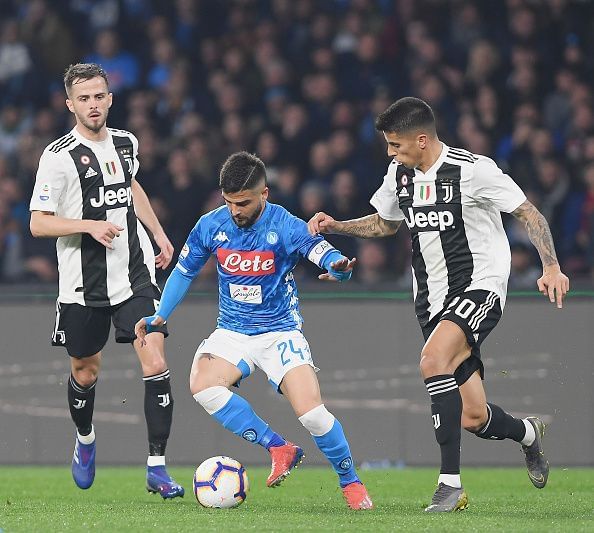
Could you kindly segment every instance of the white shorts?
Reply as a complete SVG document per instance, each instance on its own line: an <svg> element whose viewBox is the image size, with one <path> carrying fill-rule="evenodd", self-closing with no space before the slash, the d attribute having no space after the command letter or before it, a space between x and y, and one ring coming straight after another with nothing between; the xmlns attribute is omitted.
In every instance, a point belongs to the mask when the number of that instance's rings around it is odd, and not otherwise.
<svg viewBox="0 0 594 533"><path fill-rule="evenodd" d="M207 339L203 340L196 351L195 358L199 358L205 354L211 354L219 357L237 366L242 373L242 379L248 377L257 367L266 373L269 381L276 391L280 392L279 386L286 373L293 368L306 364L318 371L314 364L308 343L303 334L299 330L271 332L251 336L228 330L217 328Z"/></svg>

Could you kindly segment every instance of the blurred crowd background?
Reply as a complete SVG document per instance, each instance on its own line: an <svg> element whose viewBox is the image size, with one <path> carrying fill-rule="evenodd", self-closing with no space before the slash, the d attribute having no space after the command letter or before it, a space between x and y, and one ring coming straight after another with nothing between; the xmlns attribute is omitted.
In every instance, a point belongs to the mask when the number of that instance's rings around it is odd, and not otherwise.
<svg viewBox="0 0 594 533"><path fill-rule="evenodd" d="M198 216L222 203L217 186L220 166L229 153L243 149L256 153L267 164L272 199L306 220L321 209L343 220L374 212L367 201L382 179L388 164L383 137L374 130L374 117L398 97L413 95L425 99L437 114L439 135L445 143L492 157L520 185L549 221L563 269L574 279L592 279L594 271L594 2L583 0L225 0L1 0L0 11L0 283L56 282L55 241L30 237L28 204L40 155L46 145L69 130L74 123L66 108L62 74L69 63L97 62L107 70L115 100L107 125L132 131L139 138L140 180L178 252ZM410 288L410 244L406 227L394 238L367 241L334 236L328 238L345 253L360 260L354 278L368 287ZM510 217L504 217L513 252L511 288L534 288L540 264L523 228ZM297 276L314 279L317 268L302 265ZM207 280L214 275L211 265L203 275Z"/></svg>

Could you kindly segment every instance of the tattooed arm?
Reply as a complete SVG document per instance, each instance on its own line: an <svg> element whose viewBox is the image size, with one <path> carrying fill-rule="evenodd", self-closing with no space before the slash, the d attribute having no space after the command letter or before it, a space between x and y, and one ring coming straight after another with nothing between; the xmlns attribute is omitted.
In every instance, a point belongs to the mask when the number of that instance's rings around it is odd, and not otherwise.
<svg viewBox="0 0 594 533"><path fill-rule="evenodd" d="M550 229L545 217L539 212L533 204L526 200L512 214L518 219L524 222L530 239L537 250L541 259L543 267L543 276L536 281L539 289L544 295L548 295L551 302L557 302L557 307L561 309L563 298L569 289L569 279L562 273L558 262Z"/></svg>
<svg viewBox="0 0 594 533"><path fill-rule="evenodd" d="M308 221L308 228L311 234L324 233L331 233L366 238L383 237L395 234L401 225L401 221L393 221L382 219L377 213L360 218L344 221L336 221L329 215L322 212L318 212Z"/></svg>

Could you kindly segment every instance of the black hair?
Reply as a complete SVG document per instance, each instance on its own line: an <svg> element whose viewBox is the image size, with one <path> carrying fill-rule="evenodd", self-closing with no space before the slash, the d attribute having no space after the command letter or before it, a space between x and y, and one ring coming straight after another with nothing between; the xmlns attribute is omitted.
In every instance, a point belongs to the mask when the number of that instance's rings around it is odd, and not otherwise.
<svg viewBox="0 0 594 533"><path fill-rule="evenodd" d="M266 170L263 161L255 155L244 151L233 154L227 158L220 171L219 185L223 192L228 193L234 193L249 189L254 189L263 179L266 186Z"/></svg>
<svg viewBox="0 0 594 533"><path fill-rule="evenodd" d="M435 136L436 132L435 118L431 107L423 100L413 97L404 97L391 104L386 110L379 114L374 125L378 131L403 134L409 133L421 130L426 132Z"/></svg>
<svg viewBox="0 0 594 533"><path fill-rule="evenodd" d="M97 77L101 77L104 79L109 91L109 84L106 71L99 65L94 63L76 63L78 64L70 65L65 71L63 80L65 89L67 94L70 95L70 89L77 80L82 81L91 79Z"/></svg>

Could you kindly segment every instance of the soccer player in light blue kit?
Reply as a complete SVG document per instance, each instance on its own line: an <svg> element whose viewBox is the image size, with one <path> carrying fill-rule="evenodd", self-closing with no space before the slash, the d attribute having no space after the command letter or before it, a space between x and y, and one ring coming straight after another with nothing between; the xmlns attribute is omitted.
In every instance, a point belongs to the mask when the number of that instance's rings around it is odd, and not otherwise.
<svg viewBox="0 0 594 533"><path fill-rule="evenodd" d="M302 319L299 309L297 291L292 271L303 256L327 271L318 277L323 280L342 281L350 278L355 261L345 257L322 237L309 235L306 223L280 206L267 202L266 168L259 158L246 152L239 152L230 156L223 166L220 175L220 185L226 205L203 215L191 232L180 254L178 263L168 279L155 315L143 318L136 324L135 333L141 341L152 329L164 324L184 297L192 282L211 255L216 255L219 285L219 313L216 330L198 346L190 374L190 389L196 401L223 426L237 435L269 450L273 465L266 486L277 487L303 459L303 449L287 441L258 416L248 402L229 388L249 376L258 366L266 373L272 386L287 397L300 421L309 432L338 475L343 494L349 507L356 510L371 509L373 505L365 487L357 476L348 443L340 423L324 406L309 346L301 331Z"/></svg>

